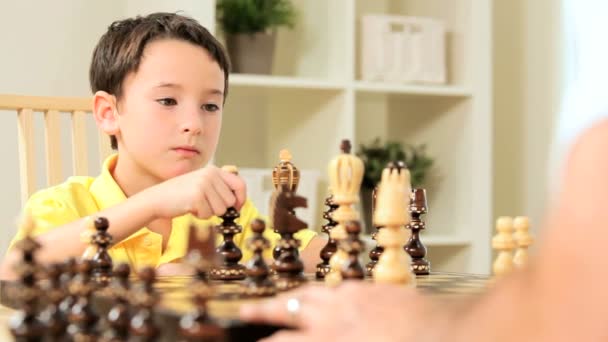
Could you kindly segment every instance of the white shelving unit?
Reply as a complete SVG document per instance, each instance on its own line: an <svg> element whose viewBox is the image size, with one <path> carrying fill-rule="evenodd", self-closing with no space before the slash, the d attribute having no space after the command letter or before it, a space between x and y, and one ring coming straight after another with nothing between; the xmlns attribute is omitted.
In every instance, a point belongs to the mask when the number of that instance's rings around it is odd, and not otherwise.
<svg viewBox="0 0 608 342"><path fill-rule="evenodd" d="M296 0L300 17L294 30L280 29L272 75L232 75L224 120L224 125L216 160L218 164L237 164L241 167L270 168L276 164L280 148L290 148L296 165L303 169L318 169L322 174L317 203L322 204L327 186L327 163L337 154L340 141L345 138L350 139L355 147L376 137L418 144L425 143L428 151L436 160L436 170L427 189L430 210L426 216L428 229L421 238L429 248L429 256L434 270L488 273L491 265L492 203L491 145L492 141L491 74L491 0ZM448 32L448 84L440 86L367 82L359 80L360 19L363 14L389 14L433 17L444 21ZM197 11L206 13L202 21L207 27L214 28L215 0L206 0ZM320 206L317 227L323 223Z"/></svg>

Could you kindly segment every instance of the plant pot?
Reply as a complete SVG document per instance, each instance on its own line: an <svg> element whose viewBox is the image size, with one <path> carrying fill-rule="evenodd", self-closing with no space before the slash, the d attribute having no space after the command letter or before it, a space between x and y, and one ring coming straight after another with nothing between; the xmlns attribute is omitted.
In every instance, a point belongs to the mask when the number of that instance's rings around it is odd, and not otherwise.
<svg viewBox="0 0 608 342"><path fill-rule="evenodd" d="M238 73L261 74L270 74L272 70L273 59L275 47L276 35L276 30L269 33L239 34L232 34L227 36L227 46L232 68L232 72Z"/></svg>

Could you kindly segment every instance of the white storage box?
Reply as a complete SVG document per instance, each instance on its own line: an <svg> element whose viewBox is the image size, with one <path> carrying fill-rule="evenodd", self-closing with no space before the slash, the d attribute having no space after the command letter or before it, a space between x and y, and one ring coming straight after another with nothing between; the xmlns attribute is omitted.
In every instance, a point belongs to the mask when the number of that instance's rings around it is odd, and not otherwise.
<svg viewBox="0 0 608 342"><path fill-rule="evenodd" d="M404 83L419 83L446 84L446 52L445 25L441 21L430 18L382 15L366 15L362 17L361 64L361 76L363 81L378 81Z"/></svg>

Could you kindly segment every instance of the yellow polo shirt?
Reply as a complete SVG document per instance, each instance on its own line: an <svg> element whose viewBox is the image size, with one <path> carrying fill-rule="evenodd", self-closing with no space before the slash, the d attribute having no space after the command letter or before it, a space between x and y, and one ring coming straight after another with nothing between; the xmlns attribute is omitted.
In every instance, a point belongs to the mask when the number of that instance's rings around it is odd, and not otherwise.
<svg viewBox="0 0 608 342"><path fill-rule="evenodd" d="M36 226L34 236L44 233L54 228L74 221L87 216L94 215L98 212L121 203L127 199L125 195L114 179L110 171L114 168L117 158L116 154L107 158L103 165L101 173L97 178L79 176L69 177L65 183L36 192L26 203L25 210L31 214L35 220ZM145 266L151 265L155 266L180 260L186 253L189 225L193 220L200 228L205 226L212 227L222 222L217 216L206 220L201 220L189 214L172 219L172 229L166 249L162 252L162 236L144 227L138 230L123 240L115 243L109 250L110 255L115 263L126 262L135 270ZM243 253L242 261L246 261L252 256L252 252L246 247L246 242L253 234L250 224L254 219L260 217L259 212L249 199L240 210L240 218L235 221L243 227L243 232L235 235L234 240ZM302 230L295 236L302 241L302 250L316 234L310 230ZM267 226L264 236L269 239L274 247L280 236ZM16 242L24 237L24 232L19 230L11 243L11 248ZM272 253L270 249L265 252L265 257L270 258ZM76 240L81 238L77 236L72 238Z"/></svg>

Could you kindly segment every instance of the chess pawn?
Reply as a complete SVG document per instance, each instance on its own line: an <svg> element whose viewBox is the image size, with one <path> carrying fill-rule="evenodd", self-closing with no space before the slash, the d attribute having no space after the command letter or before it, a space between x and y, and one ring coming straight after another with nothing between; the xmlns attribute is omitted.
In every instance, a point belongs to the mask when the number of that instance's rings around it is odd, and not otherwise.
<svg viewBox="0 0 608 342"><path fill-rule="evenodd" d="M53 263L47 267L45 272L47 278L43 283L43 290L46 294L48 301L48 305L40 315L40 319L45 327L46 333L52 341L60 341L65 339L65 330L68 325L67 318L60 309L60 305L66 294L61 282L61 276L64 269L63 265L59 263Z"/></svg>
<svg viewBox="0 0 608 342"><path fill-rule="evenodd" d="M373 270L379 258L383 251L383 247L376 243L376 245L369 253L370 262L366 266L366 272L368 276L372 276ZM372 218L374 214L377 194L377 187L374 187L372 194ZM377 235L379 231L383 227L375 225L374 226L376 230L372 235L372 239L377 242Z"/></svg>
<svg viewBox="0 0 608 342"><path fill-rule="evenodd" d="M348 254L344 250L340 248L333 254L329 262L330 270L325 276L325 284L329 286L335 286L339 285L342 281L343 277L341 271L344 265L348 262L349 258ZM334 227L330 233L331 238L335 240L339 246L340 242L348 237L344 225L340 224Z"/></svg>
<svg viewBox="0 0 608 342"><path fill-rule="evenodd" d="M94 289L94 286L91 280L91 275L93 267L92 261L84 259L79 261L76 266L78 272L70 286L70 292L76 296L76 300L68 317L70 323L68 327L68 332L72 339L76 341L93 341L97 335L95 330L95 326L98 321L98 317L93 311L90 297Z"/></svg>
<svg viewBox="0 0 608 342"><path fill-rule="evenodd" d="M407 227L411 232L410 238L404 248L407 253L412 257L412 269L416 275L426 275L430 273L430 262L425 258L427 251L419 236L420 231L426 229L425 222L421 219L421 215L426 214L428 209L425 189L417 189L413 189L411 195L411 200L409 208L411 219Z"/></svg>
<svg viewBox="0 0 608 342"><path fill-rule="evenodd" d="M71 309L76 300L75 294L71 292L70 287L72 281L74 281L77 274L77 260L73 257L69 257L62 266L63 271L60 277L60 281L65 294L64 298L59 305L60 310L64 316L64 317L68 317L71 311Z"/></svg>
<svg viewBox="0 0 608 342"><path fill-rule="evenodd" d="M360 263L359 256L360 253L364 248L363 242L358 238L361 231L360 221L348 221L345 225L345 229L348 236L341 243L341 249L348 254L348 258L341 271L341 275L343 279L364 279L366 273Z"/></svg>
<svg viewBox="0 0 608 342"><path fill-rule="evenodd" d="M510 217L499 217L496 222L496 229L498 233L492 238L492 247L498 251L498 255L493 265L493 272L495 276L500 277L505 275L512 271L513 267L513 260L512 251L515 247L515 243L512 237L513 229L513 219Z"/></svg>
<svg viewBox="0 0 608 342"><path fill-rule="evenodd" d="M150 267L144 267L138 274L140 281L140 288L133 295L133 303L136 308L136 312L130 322L130 331L132 336L138 341L153 341L159 336L160 332L154 321L154 308L159 300L158 296L153 287L156 277L154 268Z"/></svg>
<svg viewBox="0 0 608 342"><path fill-rule="evenodd" d="M252 222L251 227L254 235L248 242L248 246L253 252L253 256L246 267L247 279L243 286L243 291L246 296L256 297L271 296L276 293L276 287L269 277L270 270L263 257L263 251L269 248L270 244L269 240L264 237L263 233L266 228L264 220L256 219Z"/></svg>
<svg viewBox="0 0 608 342"><path fill-rule="evenodd" d="M108 252L108 248L112 241L111 235L107 233L109 226L108 220L104 217L97 217L94 222L94 224L96 231L92 238L92 242L97 246L95 255L93 257L93 280L97 285L104 286L108 285L111 281L113 264L112 260Z"/></svg>
<svg viewBox="0 0 608 342"><path fill-rule="evenodd" d="M129 334L129 326L130 322L129 311L129 298L130 284L129 280L130 272L130 266L125 263L120 263L113 272L114 276L111 283L109 285L109 293L115 304L112 307L108 313L106 319L110 328L107 330L103 340L105 342L112 342L127 341Z"/></svg>
<svg viewBox="0 0 608 342"><path fill-rule="evenodd" d="M238 246L234 243L234 235L238 234L242 232L242 227L234 221L241 216L235 207L229 207L225 214L221 215L222 223L215 228L217 232L221 233L223 237L222 243L218 246L216 250L222 260L221 264L211 269L210 278L214 280L241 280L245 279L245 267L238 262L242 259L242 252ZM222 170L238 175L238 171L236 167L231 165L222 166Z"/></svg>
<svg viewBox="0 0 608 342"><path fill-rule="evenodd" d="M41 295L41 291L37 285L37 276L38 266L35 261L35 253L41 246L31 237L34 229L34 222L31 216L25 215L21 224L21 228L25 233L25 238L20 241L16 244L16 248L21 252L21 260L13 267L18 277L18 283L19 287L15 294L8 294L15 297L20 305L20 310L16 312L9 322L10 331L16 341L38 341L42 339L44 332L44 326L37 317L37 307Z"/></svg>
<svg viewBox="0 0 608 342"><path fill-rule="evenodd" d="M529 232L529 220L527 217L519 216L514 219L513 223L515 231L513 236L516 243L517 247L513 260L514 268L522 268L527 265L528 261L528 250L529 246L533 243L533 239Z"/></svg>
<svg viewBox="0 0 608 342"><path fill-rule="evenodd" d="M96 233L96 230L93 217L88 216L83 219L85 229L80 235L80 239L83 244L87 245L85 250L81 256L81 259L91 260L97 252L97 246L93 242L93 237Z"/></svg>
<svg viewBox="0 0 608 342"><path fill-rule="evenodd" d="M329 261L334 253L337 251L337 244L336 240L331 237L331 230L338 224L331 218L331 214L339 207L332 202L332 197L331 195L325 199L325 205L329 208L324 212L323 217L327 222L322 228L323 232L325 232L328 236L328 240L326 244L320 252L320 256L323 261L316 266L316 279L323 279L330 270Z"/></svg>

